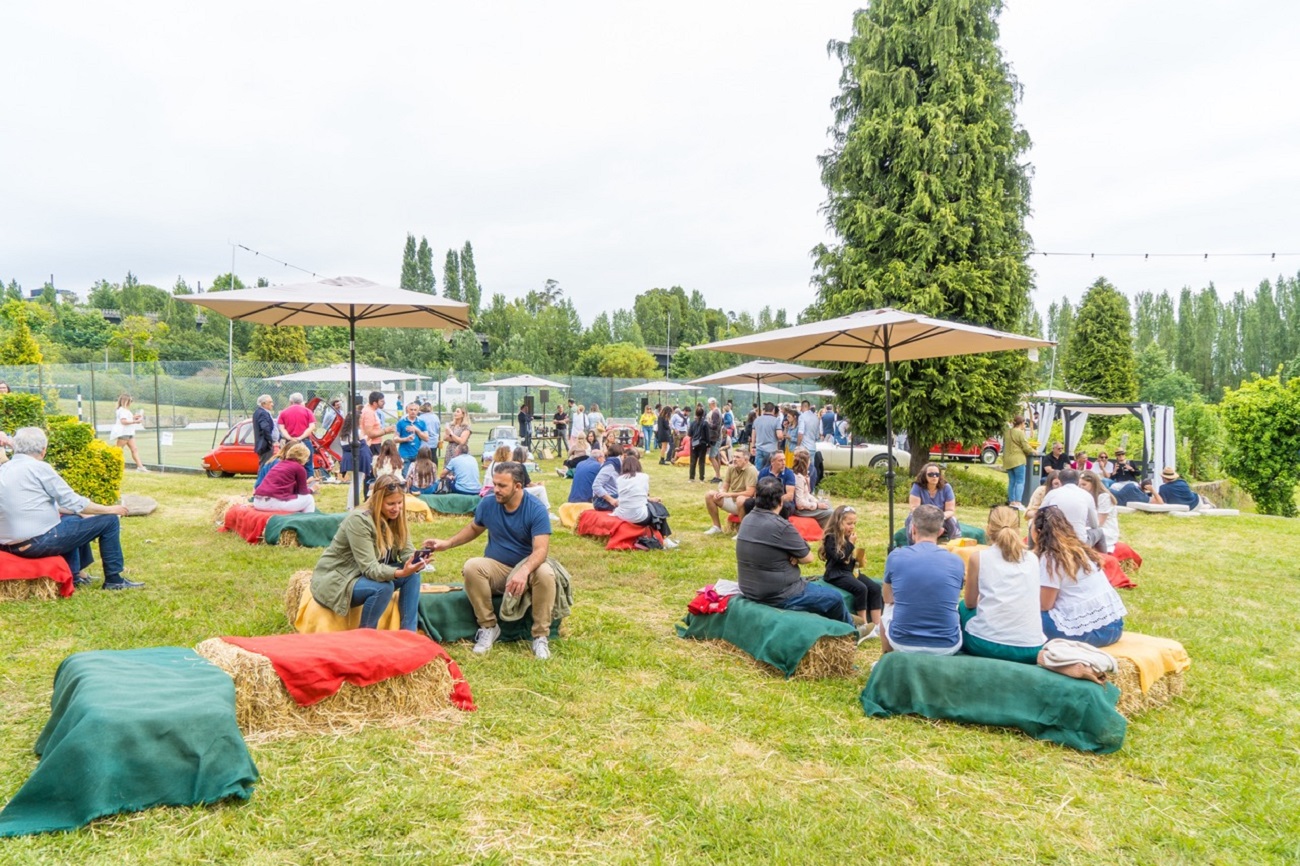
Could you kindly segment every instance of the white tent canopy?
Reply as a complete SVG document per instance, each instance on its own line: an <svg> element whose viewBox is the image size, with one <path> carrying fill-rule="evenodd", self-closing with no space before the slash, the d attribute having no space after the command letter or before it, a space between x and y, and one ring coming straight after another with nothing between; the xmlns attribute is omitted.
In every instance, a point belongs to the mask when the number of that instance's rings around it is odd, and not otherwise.
<svg viewBox="0 0 1300 866"><path fill-rule="evenodd" d="M1145 403L1097 403L1062 401L1049 401L1037 405L1040 431L1050 431L1058 414L1062 419L1066 452L1074 455L1081 438L1089 415L1121 416L1134 415L1143 421L1142 460L1147 464L1146 475L1158 474L1163 467L1176 465L1176 441L1174 431L1174 411L1172 407ZM1042 451L1050 451L1050 443L1041 440Z"/></svg>
<svg viewBox="0 0 1300 866"><path fill-rule="evenodd" d="M482 383L476 387L510 387L568 389L568 385L544 379L531 374L523 374Z"/></svg>
<svg viewBox="0 0 1300 866"><path fill-rule="evenodd" d="M637 393L667 393L681 391L697 391L702 389L694 385L677 383L669 380L653 380L640 384L616 389L620 392Z"/></svg>
<svg viewBox="0 0 1300 866"><path fill-rule="evenodd" d="M272 377L266 381L311 383L320 382L349 382L353 371L348 363L340 363L325 367ZM417 373L373 367L365 364L357 364L355 370L355 380L359 383L374 384L391 381L421 380L429 377Z"/></svg>

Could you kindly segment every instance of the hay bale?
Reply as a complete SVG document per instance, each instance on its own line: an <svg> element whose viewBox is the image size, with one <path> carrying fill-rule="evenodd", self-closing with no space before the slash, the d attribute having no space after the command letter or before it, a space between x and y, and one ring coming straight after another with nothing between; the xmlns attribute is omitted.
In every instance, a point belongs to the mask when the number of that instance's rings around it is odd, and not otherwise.
<svg viewBox="0 0 1300 866"><path fill-rule="evenodd" d="M1117 658L1118 672L1110 677L1110 681L1120 689L1121 696L1116 709L1126 718L1164 705L1183 692L1184 678L1182 673L1167 674L1152 684L1146 693L1142 693L1136 665L1130 660L1125 658Z"/></svg>
<svg viewBox="0 0 1300 866"><path fill-rule="evenodd" d="M236 694L236 721L247 738L267 740L299 733L347 734L369 727L408 727L433 719L451 722L460 716L448 698L454 683L444 661L435 659L413 672L364 687L343 683L337 693L305 708L294 701L268 659L225 642L218 637L199 643L196 652L222 669L234 679Z"/></svg>
<svg viewBox="0 0 1300 866"><path fill-rule="evenodd" d="M43 577L28 579L0 580L0 601L55 600L59 598L59 584L50 578Z"/></svg>
<svg viewBox="0 0 1300 866"><path fill-rule="evenodd" d="M287 528L281 531L277 542L277 546L289 548L298 548L302 547L299 541L298 531Z"/></svg>
<svg viewBox="0 0 1300 866"><path fill-rule="evenodd" d="M856 655L856 641L853 635L839 637L827 636L818 639L799 663L791 677L793 679L819 679L837 677L851 677L854 673L854 662ZM759 670L776 677L785 678L784 672L774 666L758 660L730 642L722 640L705 640L701 642L747 660Z"/></svg>
<svg viewBox="0 0 1300 866"><path fill-rule="evenodd" d="M225 516L228 510L235 505L247 504L248 500L246 497L231 495L226 495L219 498L214 506L212 514L212 520L218 528L224 526Z"/></svg>
<svg viewBox="0 0 1300 866"><path fill-rule="evenodd" d="M304 594L309 593L310 582L314 571L308 569L293 572L291 576L285 596L285 611L288 622L291 627L295 625Z"/></svg>

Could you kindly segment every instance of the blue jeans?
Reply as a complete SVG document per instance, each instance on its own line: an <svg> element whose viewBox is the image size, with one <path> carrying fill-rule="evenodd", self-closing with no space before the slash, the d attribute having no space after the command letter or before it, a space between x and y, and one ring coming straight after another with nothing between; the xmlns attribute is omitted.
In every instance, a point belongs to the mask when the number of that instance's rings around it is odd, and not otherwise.
<svg viewBox="0 0 1300 866"><path fill-rule="evenodd" d="M395 591L399 592L399 605L400 626L402 630L417 631L421 578L420 571L403 578L396 578L392 581L375 581L363 576L359 578L352 588L351 607L362 606L360 628L377 628L380 619L390 602Z"/></svg>
<svg viewBox="0 0 1300 866"><path fill-rule="evenodd" d="M116 515L94 515L83 517L75 515L63 515L59 524L41 535L29 540L21 550L11 548L11 552L26 558L35 558L58 555L65 559L74 576L95 562L90 543L98 539L100 556L103 562L105 580L110 583L120 580L124 566L124 558L120 542L120 518Z"/></svg>
<svg viewBox="0 0 1300 866"><path fill-rule="evenodd" d="M653 447L654 439L654 428L648 426L644 426L641 428L642 434L642 442L641 446L643 450L647 450Z"/></svg>
<svg viewBox="0 0 1300 866"><path fill-rule="evenodd" d="M822 584L808 583L803 592L777 605L782 608L788 610L811 612L833 620L837 620L852 625L852 618L844 603L842 595L836 590Z"/></svg>
<svg viewBox="0 0 1300 866"><path fill-rule="evenodd" d="M1042 611L1041 616L1044 633L1049 640L1056 638L1078 641L1100 648L1108 646L1119 640L1122 635L1124 622L1121 618L1081 635L1068 635L1060 631L1050 616L1048 611Z"/></svg>
<svg viewBox="0 0 1300 866"><path fill-rule="evenodd" d="M1026 476L1027 464L1023 464L1013 468L1006 469L1007 478L1008 502L1012 503L1019 502L1023 503L1024 485Z"/></svg>

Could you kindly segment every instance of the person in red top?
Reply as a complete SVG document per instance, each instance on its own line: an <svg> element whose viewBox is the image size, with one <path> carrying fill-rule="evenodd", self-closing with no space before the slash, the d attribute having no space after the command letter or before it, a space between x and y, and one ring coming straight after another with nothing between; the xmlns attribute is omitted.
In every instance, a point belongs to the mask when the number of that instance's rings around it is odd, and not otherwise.
<svg viewBox="0 0 1300 866"><path fill-rule="evenodd" d="M255 489L252 505L256 510L304 513L312 513L316 511L313 486L308 482L305 465L311 456L306 446L300 442L289 446L284 458L274 465Z"/></svg>
<svg viewBox="0 0 1300 866"><path fill-rule="evenodd" d="M372 391L369 395L367 407L362 411L359 422L360 434L364 436L373 456L377 456L383 437L387 434L395 432L395 427L390 425L385 426L380 419L379 413L385 402L385 398L382 392Z"/></svg>

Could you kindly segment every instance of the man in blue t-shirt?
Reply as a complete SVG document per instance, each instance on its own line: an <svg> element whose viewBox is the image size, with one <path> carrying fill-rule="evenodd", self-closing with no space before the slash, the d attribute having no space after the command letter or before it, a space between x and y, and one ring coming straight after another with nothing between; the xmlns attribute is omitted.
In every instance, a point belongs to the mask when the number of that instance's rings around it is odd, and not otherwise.
<svg viewBox="0 0 1300 866"><path fill-rule="evenodd" d="M427 427L419 417L419 406L415 403L406 404L404 417L396 423L396 440L399 444L399 455L403 461L404 467L409 468L416 458L419 448L428 444L430 440Z"/></svg>
<svg viewBox="0 0 1300 866"><path fill-rule="evenodd" d="M755 418L751 432L752 444L755 455L755 464L760 471L767 468L771 455L779 450L777 431L779 424L774 403L764 403L761 413Z"/></svg>
<svg viewBox="0 0 1300 866"><path fill-rule="evenodd" d="M434 551L448 550L474 540L486 530L488 539L483 556L468 558L462 569L465 591L473 608L479 627L473 652L480 654L488 652L501 633L492 602L493 596L531 596L533 651L537 659L549 659L549 639L557 591L555 571L548 562L551 523L547 510L536 497L525 495L525 471L520 463L505 462L496 465L492 478L493 495L484 497L476 508L473 520L450 539L432 541Z"/></svg>
<svg viewBox="0 0 1300 866"><path fill-rule="evenodd" d="M423 422L428 436L427 443L431 449L434 463L438 464L441 436L441 425L440 420L431 403L425 402L420 408L419 420Z"/></svg>
<svg viewBox="0 0 1300 866"><path fill-rule="evenodd" d="M588 454L587 458L576 465L573 470L573 477L568 502L592 502L594 482L604 463L605 457L604 451L599 448L593 448Z"/></svg>
<svg viewBox="0 0 1300 866"><path fill-rule="evenodd" d="M783 510L788 502L789 510L793 511L796 481L794 472L786 467L784 451L777 451L770 455L768 466L760 471L758 475L759 482L766 477L773 476L780 480L783 486L782 506Z"/></svg>
<svg viewBox="0 0 1300 866"><path fill-rule="evenodd" d="M476 494L480 492L481 488L479 480L478 463L469 453L466 445L455 445L455 456L448 460L442 477L452 479L452 493Z"/></svg>
<svg viewBox="0 0 1300 866"><path fill-rule="evenodd" d="M1191 490L1190 486L1179 475L1174 467L1165 467L1161 474L1161 483L1158 490L1160 499L1164 504L1179 505L1185 505L1190 510L1196 510L1201 504L1201 497Z"/></svg>
<svg viewBox="0 0 1300 866"><path fill-rule="evenodd" d="M883 590L884 612L882 619L882 650L952 656L960 650L962 642L957 606L964 580L964 564L959 556L937 546L936 542L943 530L944 513L932 505L920 505L912 512L909 530L912 545L894 549L886 559Z"/></svg>

